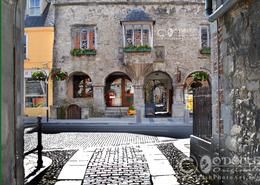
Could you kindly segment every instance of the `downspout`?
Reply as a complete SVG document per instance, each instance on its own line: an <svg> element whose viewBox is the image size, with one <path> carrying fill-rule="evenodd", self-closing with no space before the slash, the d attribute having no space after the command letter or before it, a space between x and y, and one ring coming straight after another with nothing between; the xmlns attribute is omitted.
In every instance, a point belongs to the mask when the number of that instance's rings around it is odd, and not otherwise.
<svg viewBox="0 0 260 185"><path fill-rule="evenodd" d="M206 0L205 7L206 5L206 14L208 18L209 21L212 22L214 21L225 14L227 12L237 3L241 0L227 0L212 13L212 0Z"/></svg>

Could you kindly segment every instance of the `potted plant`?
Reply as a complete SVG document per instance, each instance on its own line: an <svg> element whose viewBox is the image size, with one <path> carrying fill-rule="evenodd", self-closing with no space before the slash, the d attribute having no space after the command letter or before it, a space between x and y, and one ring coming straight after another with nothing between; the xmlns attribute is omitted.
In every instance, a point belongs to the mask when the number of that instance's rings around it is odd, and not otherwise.
<svg viewBox="0 0 260 185"><path fill-rule="evenodd" d="M128 109L128 115L131 116L136 115L136 109L132 104Z"/></svg>
<svg viewBox="0 0 260 185"><path fill-rule="evenodd" d="M54 69L56 70L52 70L51 75L52 79L59 80L57 81L62 81L68 78L68 76L67 72L62 71L59 69Z"/></svg>
<svg viewBox="0 0 260 185"><path fill-rule="evenodd" d="M47 77L45 73L41 71L36 71L32 73L32 79L34 80L45 81Z"/></svg>

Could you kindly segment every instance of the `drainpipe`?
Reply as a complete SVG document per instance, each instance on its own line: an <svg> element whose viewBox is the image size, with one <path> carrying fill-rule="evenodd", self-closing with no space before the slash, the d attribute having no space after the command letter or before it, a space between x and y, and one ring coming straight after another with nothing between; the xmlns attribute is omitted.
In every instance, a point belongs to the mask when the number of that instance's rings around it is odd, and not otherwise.
<svg viewBox="0 0 260 185"><path fill-rule="evenodd" d="M212 11L212 0L206 0L205 7L206 11L206 15L207 15L209 21L212 22L214 21L225 14L227 12L238 2L241 0L227 0L219 7L214 12L213 14Z"/></svg>

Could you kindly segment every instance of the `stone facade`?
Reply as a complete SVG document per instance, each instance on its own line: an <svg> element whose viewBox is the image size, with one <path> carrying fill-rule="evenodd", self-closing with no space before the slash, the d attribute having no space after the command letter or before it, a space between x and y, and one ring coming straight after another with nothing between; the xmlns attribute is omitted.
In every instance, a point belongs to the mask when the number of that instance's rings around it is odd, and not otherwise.
<svg viewBox="0 0 260 185"><path fill-rule="evenodd" d="M260 27L260 16L259 12L260 6L260 2L256 0L247 0L245 1L237 1L233 6L229 7L228 11L223 15L218 16L216 20L211 23L212 51L212 75L213 97L212 101L213 105L213 130L212 151L213 157L230 157L233 161L234 169L231 168L224 172L218 174L223 177L222 184L259 184L259 165L254 164L243 171L239 171L239 169L237 161L244 159L243 164L249 165L245 158L254 161L254 157L259 157L259 139L260 95ZM213 1L217 8L220 4L215 1ZM217 184L221 181L215 179ZM226 169L224 166L222 169Z"/></svg>
<svg viewBox="0 0 260 185"><path fill-rule="evenodd" d="M23 83L21 79L23 79L23 46L22 42L23 34L23 28L25 5L25 1L20 1L6 0L1 1L2 16L1 14L2 33L4 36L1 41L1 51L2 55L1 66L2 71L1 94L2 109L1 110L1 159L2 171L0 184L20 185L23 184L23 175L24 177L23 168L23 125L22 121L23 103Z"/></svg>
<svg viewBox="0 0 260 185"><path fill-rule="evenodd" d="M144 116L145 99L144 90L145 80L147 76L153 72L163 72L169 76L173 87L173 92L170 98L171 116L183 118L185 105L184 103L183 90L186 78L195 71L204 71L210 74L210 57L199 52L201 43L200 38L200 27L210 25L204 15L204 4L203 0L196 0L174 1L165 0L147 1L118 1L120 0L109 1L59 0L54 2L55 12L55 33L54 56L54 67L60 68L64 71L68 72L69 75L75 72L83 72L89 76L92 80L94 93L93 98L73 98L69 95L68 82L56 82L54 89L54 108L61 106L67 106L71 104L76 104L83 108L89 107L91 117L97 112L102 114L106 109L106 101L104 96L107 77L114 72L123 72L129 77L133 84L134 90L134 103ZM137 9L142 10L154 20L152 42L153 42L152 51L143 53L125 53L123 50L123 33L121 21L132 11ZM71 28L75 25L96 25L96 55L92 56L76 57L71 56L70 52L73 48ZM181 73L181 78L177 82L176 77L177 67ZM156 51L160 51L162 55L156 57ZM51 111L54 112L52 116L56 118L55 111Z"/></svg>

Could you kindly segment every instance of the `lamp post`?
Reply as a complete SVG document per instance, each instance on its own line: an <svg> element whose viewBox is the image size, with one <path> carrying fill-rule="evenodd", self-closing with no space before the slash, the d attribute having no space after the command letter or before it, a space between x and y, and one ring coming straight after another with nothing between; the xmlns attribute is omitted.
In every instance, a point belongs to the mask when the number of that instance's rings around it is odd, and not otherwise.
<svg viewBox="0 0 260 185"><path fill-rule="evenodd" d="M48 82L50 74L49 76L45 70L39 70L45 74L45 80L44 80L46 87L45 86L46 96L46 108L47 106L46 111L46 120L48 123L49 119L49 109L48 105L49 107L48 98Z"/></svg>
<svg viewBox="0 0 260 185"><path fill-rule="evenodd" d="M49 119L49 111L48 94L48 83L50 75L53 79L60 81L64 81L63 80L67 79L69 73L61 71L61 69L59 68L55 68L54 70L53 68L49 74L44 70L39 70L39 71L32 74L32 77L36 80L44 81L46 85L46 107L47 105L46 114L46 120L48 123Z"/></svg>

